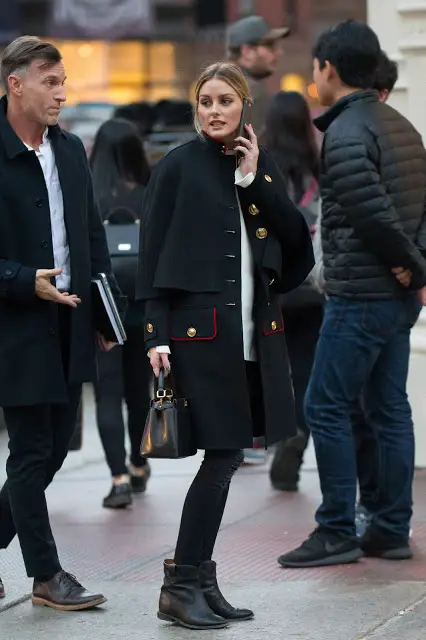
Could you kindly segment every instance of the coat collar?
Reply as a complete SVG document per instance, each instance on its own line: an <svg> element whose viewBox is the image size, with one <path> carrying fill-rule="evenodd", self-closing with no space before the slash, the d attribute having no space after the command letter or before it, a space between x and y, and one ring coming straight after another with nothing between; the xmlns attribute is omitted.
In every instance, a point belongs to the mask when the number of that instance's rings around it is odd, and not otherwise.
<svg viewBox="0 0 426 640"><path fill-rule="evenodd" d="M340 99L330 108L318 117L314 119L314 124L321 132L325 132L331 124L343 111L360 103L369 103L378 102L379 99L376 90L361 90L350 94Z"/></svg>
<svg viewBox="0 0 426 640"><path fill-rule="evenodd" d="M223 141L218 141L212 138L204 131L203 131L200 137L201 141L213 152L218 155L228 155L235 156L235 152L231 149L229 149Z"/></svg>
<svg viewBox="0 0 426 640"><path fill-rule="evenodd" d="M7 120L7 110L8 102L7 97L5 94L0 100L0 135L6 152L9 158L12 159L29 149L27 147L18 136ZM58 124L54 126L48 127L48 135L50 139L52 139L59 135L67 139L67 135Z"/></svg>

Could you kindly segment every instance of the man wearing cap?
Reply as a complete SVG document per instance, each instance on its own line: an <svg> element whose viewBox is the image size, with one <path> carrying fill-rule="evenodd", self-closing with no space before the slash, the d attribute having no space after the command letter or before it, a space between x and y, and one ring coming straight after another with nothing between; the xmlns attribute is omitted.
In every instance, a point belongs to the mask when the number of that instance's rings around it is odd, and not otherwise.
<svg viewBox="0 0 426 640"><path fill-rule="evenodd" d="M254 102L250 118L255 131L259 135L263 128L269 96L263 80L271 76L276 70L277 62L281 52L279 44L280 40L288 35L290 31L288 27L272 29L266 20L262 16L253 15L242 19L234 23L229 27L227 35L228 58L240 66L248 79Z"/></svg>

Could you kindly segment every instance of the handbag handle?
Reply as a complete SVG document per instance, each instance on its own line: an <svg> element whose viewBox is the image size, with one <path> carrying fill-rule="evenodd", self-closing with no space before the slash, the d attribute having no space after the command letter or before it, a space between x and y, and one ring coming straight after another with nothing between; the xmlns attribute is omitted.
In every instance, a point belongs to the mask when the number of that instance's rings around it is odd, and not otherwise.
<svg viewBox="0 0 426 640"><path fill-rule="evenodd" d="M161 402L167 400L171 401L174 396L174 389L173 380L171 377L171 373L169 373L170 387L167 389L165 381L166 379L164 367L161 367L158 378L154 377L153 391L154 399Z"/></svg>

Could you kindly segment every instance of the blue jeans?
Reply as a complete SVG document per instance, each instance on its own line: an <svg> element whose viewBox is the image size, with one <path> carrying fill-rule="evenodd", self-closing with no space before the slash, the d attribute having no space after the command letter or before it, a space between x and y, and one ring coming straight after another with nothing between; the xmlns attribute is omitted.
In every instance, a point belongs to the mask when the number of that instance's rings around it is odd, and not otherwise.
<svg viewBox="0 0 426 640"><path fill-rule="evenodd" d="M415 294L399 300L363 301L334 297L327 302L313 369L305 401L306 420L311 431L315 447L323 500L316 514L316 519L320 527L348 536L355 536L355 510L357 478L356 447L350 418L362 393L367 417L377 432L379 453L379 493L373 516L373 526L388 536L408 539L410 521L412 514L412 485L414 466L414 436L411 410L406 391L410 349L410 332L420 313L421 305Z"/></svg>

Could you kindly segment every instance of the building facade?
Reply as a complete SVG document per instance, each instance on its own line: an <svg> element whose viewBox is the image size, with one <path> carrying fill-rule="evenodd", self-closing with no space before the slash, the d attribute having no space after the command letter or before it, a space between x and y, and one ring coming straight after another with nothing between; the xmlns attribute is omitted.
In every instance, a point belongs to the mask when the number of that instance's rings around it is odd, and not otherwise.
<svg viewBox="0 0 426 640"><path fill-rule="evenodd" d="M187 99L191 94L193 82L202 67L225 56L225 40L226 24L251 13L263 14L273 26L288 24L292 27L292 35L284 42L284 51L277 74L268 82L271 92L283 88L301 90L315 104L315 90L311 84L311 45L318 33L329 26L348 17L366 19L365 1L354 3L350 0L226 0L119 0L105 0L101 3L89 3L85 0L8 0L0 10L1 40L5 43L20 33L30 33L46 37L55 42L63 54L68 76L68 101L72 104L80 101L117 103L144 100L154 101L172 97ZM128 14L123 10L123 6L128 6ZM104 12L98 12L103 4Z"/></svg>

